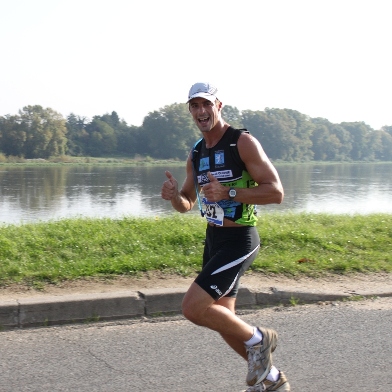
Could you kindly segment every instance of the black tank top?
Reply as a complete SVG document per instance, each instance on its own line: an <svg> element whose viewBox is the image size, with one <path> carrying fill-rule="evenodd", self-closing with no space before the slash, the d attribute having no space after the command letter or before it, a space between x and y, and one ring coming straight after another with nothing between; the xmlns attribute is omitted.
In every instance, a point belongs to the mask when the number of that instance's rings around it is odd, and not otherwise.
<svg viewBox="0 0 392 392"><path fill-rule="evenodd" d="M204 137L195 144L193 151L193 163L198 183L202 186L209 182L207 174L208 171L217 178L220 183L225 186L239 188L250 188L257 185L246 170L245 165L239 155L237 147L237 141L242 132L248 132L245 130L239 130L229 127L220 140L213 148L206 148ZM255 210L255 206L238 202L233 200L222 200L216 203L224 210L225 218L242 225L255 226L257 221Z"/></svg>

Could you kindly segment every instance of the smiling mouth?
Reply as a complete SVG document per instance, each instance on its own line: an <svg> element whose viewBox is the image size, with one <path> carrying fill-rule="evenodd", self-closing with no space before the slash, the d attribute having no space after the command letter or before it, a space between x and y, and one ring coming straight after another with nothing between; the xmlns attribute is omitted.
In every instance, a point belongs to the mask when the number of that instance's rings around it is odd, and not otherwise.
<svg viewBox="0 0 392 392"><path fill-rule="evenodd" d="M200 117L199 119L198 117L198 122L203 125L207 124L209 120L209 117Z"/></svg>

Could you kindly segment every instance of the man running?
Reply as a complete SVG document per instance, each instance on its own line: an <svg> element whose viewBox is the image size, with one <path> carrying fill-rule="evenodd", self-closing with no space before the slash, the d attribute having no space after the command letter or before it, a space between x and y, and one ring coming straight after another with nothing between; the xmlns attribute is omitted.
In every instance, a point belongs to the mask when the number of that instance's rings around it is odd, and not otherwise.
<svg viewBox="0 0 392 392"><path fill-rule="evenodd" d="M177 181L169 171L165 172L167 179L163 184L161 194L163 199L171 201L173 208L182 213L190 211L197 200L203 216L207 219L206 237L202 270L190 287L183 300L182 309L184 316L192 322L218 332L229 346L248 362L248 373L246 379L248 386L247 392L275 391L284 392L290 391L290 387L284 374L272 365L272 353L276 348L278 336L275 330L248 325L235 314L235 304L240 278L256 258L260 245L260 240L256 226L257 218L255 206L282 202L284 194L279 175L257 140L245 131L232 128L222 117L222 103L217 97L217 89L209 83L196 83L190 89L187 102L190 114L202 134L202 138L190 152L186 166L186 178L179 191Z"/></svg>

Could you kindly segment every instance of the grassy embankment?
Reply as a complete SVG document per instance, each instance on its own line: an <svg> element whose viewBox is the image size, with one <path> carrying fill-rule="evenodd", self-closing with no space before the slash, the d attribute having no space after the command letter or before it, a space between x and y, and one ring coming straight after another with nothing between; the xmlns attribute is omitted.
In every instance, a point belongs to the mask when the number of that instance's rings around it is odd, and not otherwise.
<svg viewBox="0 0 392 392"><path fill-rule="evenodd" d="M151 219L124 218L120 219L68 219L46 223L0 226L0 285L15 282L19 282L38 287L47 282L55 283L62 280L96 276L136 275L146 271L159 270L164 272L188 275L199 271L204 237L205 223L200 217L176 214L168 217ZM326 273L347 274L353 272L392 272L392 223L390 214L357 215L353 216L303 213L299 214L289 213L284 214L270 213L260 218L258 228L264 244L251 270L275 274L319 276Z"/></svg>

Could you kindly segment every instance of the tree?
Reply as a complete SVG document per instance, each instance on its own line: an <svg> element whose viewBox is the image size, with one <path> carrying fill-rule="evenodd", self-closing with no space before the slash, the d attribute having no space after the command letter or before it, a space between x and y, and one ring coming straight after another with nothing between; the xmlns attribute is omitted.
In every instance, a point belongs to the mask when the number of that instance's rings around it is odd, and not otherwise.
<svg viewBox="0 0 392 392"><path fill-rule="evenodd" d="M384 161L392 160L392 136L388 133L382 130L378 131L373 131L369 136L369 150L371 150L372 154L370 158L378 160L386 160Z"/></svg>
<svg viewBox="0 0 392 392"><path fill-rule="evenodd" d="M332 156L335 156L334 151L330 151L332 150L330 143L331 135L328 125L319 121L314 121L315 127L311 137L312 143L313 145L312 150L314 154L314 159L319 161L326 160Z"/></svg>
<svg viewBox="0 0 392 392"><path fill-rule="evenodd" d="M25 106L19 113L21 124L26 133L26 138L23 149L23 155L27 158L47 158L51 156L55 156L64 155L67 141L66 136L67 131L65 119L57 112L50 108L44 109L42 106L37 105L33 106Z"/></svg>
<svg viewBox="0 0 392 392"><path fill-rule="evenodd" d="M132 126L128 126L127 123L118 116L117 112L114 111L110 114L105 114L101 116L95 116L93 120L99 120L109 125L111 129L113 129L115 137L113 138L112 143L115 139L116 149L116 153L132 155L138 153L138 146L143 149L143 144L137 143L139 142L138 137L140 134L140 127Z"/></svg>
<svg viewBox="0 0 392 392"><path fill-rule="evenodd" d="M253 112L248 110L242 112L243 122L244 126L259 140L264 149L271 159L279 159L293 161L305 161L313 159L312 144L310 137L313 130L313 125L308 117L296 111L285 109L272 109L266 108L264 112L260 111Z"/></svg>
<svg viewBox="0 0 392 392"><path fill-rule="evenodd" d="M235 107L234 107L227 105L228 106L223 106L222 113L223 118L234 128L240 129L243 128L242 117L241 112Z"/></svg>
<svg viewBox="0 0 392 392"><path fill-rule="evenodd" d="M107 114L100 116L96 116L96 118L98 118L102 121L106 122L109 125L114 129L115 129L120 126L121 121L117 113L118 112L113 111L111 114Z"/></svg>
<svg viewBox="0 0 392 392"><path fill-rule="evenodd" d="M201 136L190 115L187 106L183 104L179 104L175 103L150 113L143 121L142 130L145 136L147 145L147 154L157 158L166 159L171 158L183 160L186 159L192 146Z"/></svg>
<svg viewBox="0 0 392 392"><path fill-rule="evenodd" d="M139 142L141 141L138 137L141 128L136 126L129 126L122 122L121 126L116 129L117 141L117 148L118 152L122 154L133 155L138 153L138 147L140 146Z"/></svg>
<svg viewBox="0 0 392 392"><path fill-rule="evenodd" d="M13 116L7 115L4 117L0 117L0 149L5 155L22 156L24 149L24 144L26 140L27 136L25 125L23 125L19 116Z"/></svg>
<svg viewBox="0 0 392 392"><path fill-rule="evenodd" d="M295 126L292 130L292 139L295 147L293 155L293 159L299 161L308 161L313 159L312 143L311 138L314 128L312 123L310 117L295 110L289 109L283 109L286 113L288 117L293 119Z"/></svg>
<svg viewBox="0 0 392 392"><path fill-rule="evenodd" d="M344 160L349 158L349 153L351 149L350 139L350 135L345 129L338 125L334 124L323 118L312 118L311 120L314 125L314 130L311 138L313 145L312 149L314 153L314 160L327 160L329 161Z"/></svg>
<svg viewBox="0 0 392 392"><path fill-rule="evenodd" d="M392 126L384 126L380 129L383 131L391 135L392 137Z"/></svg>
<svg viewBox="0 0 392 392"><path fill-rule="evenodd" d="M88 134L85 128L87 124L87 120L86 117L78 116L72 113L67 117L67 124L66 122L67 132L67 153L73 156L83 156L86 150L88 137Z"/></svg>
<svg viewBox="0 0 392 392"><path fill-rule="evenodd" d="M269 156L274 159L278 157L279 153L276 149L277 145L273 139L268 137L273 135L266 134L266 129L268 129L270 125L268 121L266 113L262 111L256 111L246 110L242 112L242 122L244 126L263 146Z"/></svg>
<svg viewBox="0 0 392 392"><path fill-rule="evenodd" d="M335 160L349 160L352 148L351 139L350 133L341 126L337 124L330 124L332 125L330 129L331 135L334 135L338 139L339 143L339 147L338 148L336 143L337 152L336 150Z"/></svg>
<svg viewBox="0 0 392 392"><path fill-rule="evenodd" d="M383 151L381 155L380 159L387 161L392 161L392 133L384 132L385 133L381 134L381 142L383 147Z"/></svg>
<svg viewBox="0 0 392 392"><path fill-rule="evenodd" d="M128 126L124 120L120 120L120 118L117 113L118 112L113 111L110 115L106 114L99 119L110 125L114 130L117 140L117 151L120 153L125 153L131 155L137 153L137 140L136 138L139 127L133 126Z"/></svg>
<svg viewBox="0 0 392 392"><path fill-rule="evenodd" d="M350 140L352 147L350 156L352 160L363 160L367 159L372 155L368 148L368 138L371 131L373 131L372 128L363 122L344 122L340 124L345 130L349 132L350 136Z"/></svg>
<svg viewBox="0 0 392 392"><path fill-rule="evenodd" d="M51 156L63 155L65 153L66 141L66 130L65 121L62 115L49 108L45 109L38 105L34 106L27 106L20 110L18 115L2 117L0 126L2 137L2 149L5 154L10 155L23 156L27 158L47 158Z"/></svg>
<svg viewBox="0 0 392 392"><path fill-rule="evenodd" d="M108 124L100 119L99 116L95 116L91 123L87 124L86 129L87 134L88 132L88 142L87 153L92 156L97 156L108 155L112 154L116 152L117 144L117 140L114 129Z"/></svg>

